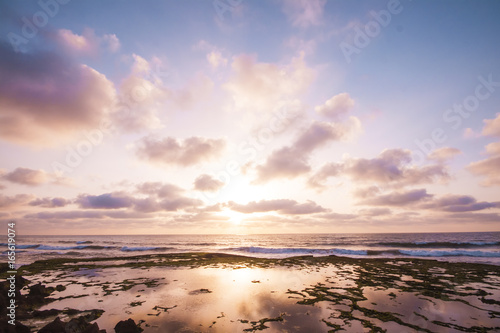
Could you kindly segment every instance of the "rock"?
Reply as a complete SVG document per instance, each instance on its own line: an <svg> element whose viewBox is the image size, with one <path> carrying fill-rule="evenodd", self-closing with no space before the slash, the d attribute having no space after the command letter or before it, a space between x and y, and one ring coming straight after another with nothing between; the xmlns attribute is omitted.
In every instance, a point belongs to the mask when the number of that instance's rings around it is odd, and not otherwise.
<svg viewBox="0 0 500 333"><path fill-rule="evenodd" d="M60 292L66 290L66 287L63 285L57 285L55 288L56 291Z"/></svg>
<svg viewBox="0 0 500 333"><path fill-rule="evenodd" d="M17 321L15 322L15 326L12 326L12 325L8 323L6 319L1 319L0 322L0 333L29 333L31 332L30 328L24 325Z"/></svg>
<svg viewBox="0 0 500 333"><path fill-rule="evenodd" d="M106 330L99 330L99 327L97 323L95 323L93 324L88 326L82 333L106 333Z"/></svg>
<svg viewBox="0 0 500 333"><path fill-rule="evenodd" d="M143 331L141 328L136 325L134 321L130 317L128 320L124 321L120 321L114 328L116 333L139 333Z"/></svg>
<svg viewBox="0 0 500 333"><path fill-rule="evenodd" d="M47 288L43 285L40 283L34 285L29 288L29 296L34 297L39 297L37 296L45 297L49 296L53 291L55 289L51 288Z"/></svg>
<svg viewBox="0 0 500 333"><path fill-rule="evenodd" d="M32 312L32 316L36 318L44 318L57 315L62 311L55 309L51 309L49 310L35 310Z"/></svg>
<svg viewBox="0 0 500 333"><path fill-rule="evenodd" d="M59 316L52 322L42 328L38 333L106 333L105 329L100 331L97 323L89 324L85 315L80 317L71 319L70 321L66 323L60 320Z"/></svg>
<svg viewBox="0 0 500 333"><path fill-rule="evenodd" d="M89 326L91 326L83 316L80 317L71 319L66 325L65 327L66 333L81 333L85 331Z"/></svg>
<svg viewBox="0 0 500 333"><path fill-rule="evenodd" d="M54 321L48 324L38 331L38 333L66 333L65 327L65 323L61 321L59 317L57 317Z"/></svg>

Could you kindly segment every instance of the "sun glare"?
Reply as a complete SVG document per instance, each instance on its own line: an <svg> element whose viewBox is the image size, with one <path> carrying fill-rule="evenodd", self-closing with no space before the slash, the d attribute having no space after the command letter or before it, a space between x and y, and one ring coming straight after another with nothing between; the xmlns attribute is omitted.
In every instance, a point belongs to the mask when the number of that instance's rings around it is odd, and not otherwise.
<svg viewBox="0 0 500 333"><path fill-rule="evenodd" d="M226 208L220 213L221 215L229 218L229 222L233 223L231 224L239 225L244 220L247 215L247 214L236 212Z"/></svg>

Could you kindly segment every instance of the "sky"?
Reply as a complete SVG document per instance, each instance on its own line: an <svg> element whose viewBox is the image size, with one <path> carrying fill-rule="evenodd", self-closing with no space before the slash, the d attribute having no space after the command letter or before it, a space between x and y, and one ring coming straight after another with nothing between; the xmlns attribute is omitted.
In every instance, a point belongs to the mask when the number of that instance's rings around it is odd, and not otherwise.
<svg viewBox="0 0 500 333"><path fill-rule="evenodd" d="M18 235L312 233L500 231L500 1L414 1L408 0L370 1L288 0L78 1L74 0L0 1L0 222L16 221Z"/></svg>

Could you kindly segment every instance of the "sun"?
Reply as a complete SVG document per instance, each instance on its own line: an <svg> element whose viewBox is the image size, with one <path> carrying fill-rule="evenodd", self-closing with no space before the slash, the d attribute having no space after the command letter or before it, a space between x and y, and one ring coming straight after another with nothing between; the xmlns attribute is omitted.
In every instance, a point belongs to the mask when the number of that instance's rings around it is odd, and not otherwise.
<svg viewBox="0 0 500 333"><path fill-rule="evenodd" d="M224 208L220 213L221 216L224 216L229 218L229 222L230 222L235 225L240 225L243 220L247 217L247 214L234 211L227 208Z"/></svg>

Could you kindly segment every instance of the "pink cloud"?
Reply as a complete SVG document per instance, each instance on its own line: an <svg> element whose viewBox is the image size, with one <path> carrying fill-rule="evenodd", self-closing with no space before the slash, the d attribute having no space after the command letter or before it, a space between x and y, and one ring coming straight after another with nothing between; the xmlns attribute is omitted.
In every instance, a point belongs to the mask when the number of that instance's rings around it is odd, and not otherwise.
<svg viewBox="0 0 500 333"><path fill-rule="evenodd" d="M493 136L500 137L500 113L497 113L496 118L492 119L486 119L484 120L485 126L483 127L482 134L488 136Z"/></svg>
<svg viewBox="0 0 500 333"><path fill-rule="evenodd" d="M157 139L150 137L146 137L138 142L138 146L136 151L138 157L149 162L156 164L188 166L194 165L211 160L219 156L222 152L225 146L225 141L222 139L210 139L199 137L191 137L183 140L179 140L171 137L161 139Z"/></svg>
<svg viewBox="0 0 500 333"><path fill-rule="evenodd" d="M450 179L447 167L441 163L433 165L426 165L419 167L411 165L411 153L409 150L397 149L386 149L379 156L371 159L361 158L349 158L340 163L327 163L309 178L308 185L312 187L322 188L329 177L345 175L349 177L352 181L360 183L365 182L370 182L393 187L401 187L420 184L433 183L438 181L445 182ZM437 152L434 157L442 160L459 153L452 149L445 149Z"/></svg>
<svg viewBox="0 0 500 333"><path fill-rule="evenodd" d="M224 182L214 178L211 176L207 174L203 174L199 176L195 180L194 184L194 188L199 191L204 191L213 192L217 191L224 186Z"/></svg>
<svg viewBox="0 0 500 333"><path fill-rule="evenodd" d="M339 119L342 116L346 114L351 111L354 106L354 100L350 97L348 93L341 93L334 96L328 100L322 105L316 106L315 111L320 114L330 119L335 120Z"/></svg>
<svg viewBox="0 0 500 333"><path fill-rule="evenodd" d="M311 154L316 150L330 142L342 140L359 131L360 126L359 119L352 117L345 123L314 122L289 146L273 151L268 157L265 163L256 167L258 175L256 183L266 182L272 179L279 178L293 178L305 173L309 172L311 168L308 161Z"/></svg>
<svg viewBox="0 0 500 333"><path fill-rule="evenodd" d="M0 194L0 210L7 209L13 209L26 204L35 198L33 195L24 194L20 194L13 196L8 196Z"/></svg>
<svg viewBox="0 0 500 333"><path fill-rule="evenodd" d="M379 195L366 199L359 203L363 205L388 206L405 206L413 204L429 199L433 196L429 194L425 189L415 189L411 190L399 192L395 191L387 194Z"/></svg>
<svg viewBox="0 0 500 333"><path fill-rule="evenodd" d="M328 210L318 205L312 201L300 204L296 200L282 199L278 199L274 200L263 200L256 202L255 200L244 205L238 204L231 201L226 205L232 210L243 213L250 213L277 211L278 213L295 215L310 214L325 212Z"/></svg>
<svg viewBox="0 0 500 333"><path fill-rule="evenodd" d="M59 29L55 34L55 38L58 43L63 46L66 50L80 54L95 55L102 49L112 52L117 52L120 47L120 42L118 38L115 34L106 34L102 36L97 36L93 29L85 28L81 36L67 29Z"/></svg>
<svg viewBox="0 0 500 333"><path fill-rule="evenodd" d="M316 72L307 66L302 55L291 60L290 63L282 66L276 64L257 62L254 56L244 54L233 58L231 66L233 75L229 79L223 86L231 95L237 108L250 109L254 112L259 111L268 112L275 109L276 105L287 100L293 100L305 92L316 76Z"/></svg>
<svg viewBox="0 0 500 333"><path fill-rule="evenodd" d="M29 53L16 53L4 44L0 44L0 52L3 56L0 60L0 138L11 141L34 145L61 144L62 139L74 137L81 130L97 128L107 116L114 105L115 93L113 84L102 74L87 66L76 63L58 52L36 51Z"/></svg>
<svg viewBox="0 0 500 333"><path fill-rule="evenodd" d="M500 142L494 142L489 144L485 147L486 153L490 156L485 159L475 162L470 163L466 168L470 173L480 176L484 178L480 185L487 186L500 186ZM483 120L485 124L482 131L483 135L500 137L500 113L497 113L496 118Z"/></svg>
<svg viewBox="0 0 500 333"><path fill-rule="evenodd" d="M287 16L292 25L304 28L306 28L312 25L321 25L323 21L323 17L324 7L328 1L325 0L282 0L283 10Z"/></svg>
<svg viewBox="0 0 500 333"><path fill-rule="evenodd" d="M26 168L16 168L15 170L4 175L2 178L8 181L24 185L35 186L40 185L47 182L49 178L46 172L42 170L34 170Z"/></svg>
<svg viewBox="0 0 500 333"><path fill-rule="evenodd" d="M437 149L432 152L429 154L428 159L437 161L438 162L444 162L455 157L456 156L462 154L462 153L463 152L456 148L447 147L444 147Z"/></svg>

